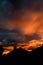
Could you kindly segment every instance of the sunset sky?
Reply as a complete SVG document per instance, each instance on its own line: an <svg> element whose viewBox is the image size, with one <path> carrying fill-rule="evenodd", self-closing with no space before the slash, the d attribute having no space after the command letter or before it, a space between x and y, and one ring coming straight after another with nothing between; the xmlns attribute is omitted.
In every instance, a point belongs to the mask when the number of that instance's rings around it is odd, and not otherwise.
<svg viewBox="0 0 43 65"><path fill-rule="evenodd" d="M5 31L12 31L16 33L17 34L13 37L16 39L17 38L18 39L20 35L20 40L22 37L23 42L24 41L35 39L43 39L43 0L0 0L0 32L2 32L3 33ZM0 38L3 37L4 34L1 36L0 37ZM6 38L5 35L4 38ZM18 32L19 30L19 34ZM17 36L17 37L16 38L16 36Z"/></svg>
<svg viewBox="0 0 43 65"><path fill-rule="evenodd" d="M32 44L32 47L36 47L35 48L39 45L36 44L39 44L39 41L41 45L42 44L43 44L42 42L41 44L42 41L43 42L42 39L43 41L43 0L0 0L0 39L2 39L6 42L7 38L8 39L12 39L16 40L17 44L19 40L19 44L20 42L24 43L25 41L26 45L26 47L24 44L24 48L27 49L29 46L30 48ZM8 50L10 48L11 50L15 48L14 47L7 47ZM9 33L6 32L10 32L11 33L12 31L12 35L11 36L7 34ZM6 47L4 47L5 50L4 51L6 52ZM6 43L3 45L8 44ZM13 34L14 31L14 36ZM29 43L30 41L30 45Z"/></svg>

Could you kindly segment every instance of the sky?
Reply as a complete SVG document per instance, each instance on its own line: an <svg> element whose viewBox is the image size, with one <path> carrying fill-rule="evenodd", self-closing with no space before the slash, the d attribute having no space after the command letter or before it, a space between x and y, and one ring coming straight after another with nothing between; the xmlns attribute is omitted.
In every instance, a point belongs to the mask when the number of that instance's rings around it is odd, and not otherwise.
<svg viewBox="0 0 43 65"><path fill-rule="evenodd" d="M2 27L2 30L5 30L5 28L8 32L8 30L12 30L13 28L13 32L15 32L14 29L19 31L19 32L23 34L20 35L25 37L23 37L23 41L25 38L26 42L27 40L38 39L43 38L43 0L0 0L0 30ZM19 35L18 33L16 34ZM1 33L1 29L0 31ZM15 37L16 39L16 36Z"/></svg>
<svg viewBox="0 0 43 65"><path fill-rule="evenodd" d="M38 11L42 9L43 9L43 0L0 0L0 20L2 20L11 19L9 18L13 16L11 15L13 15L16 10L17 12L24 9L25 10L29 9L30 10Z"/></svg>

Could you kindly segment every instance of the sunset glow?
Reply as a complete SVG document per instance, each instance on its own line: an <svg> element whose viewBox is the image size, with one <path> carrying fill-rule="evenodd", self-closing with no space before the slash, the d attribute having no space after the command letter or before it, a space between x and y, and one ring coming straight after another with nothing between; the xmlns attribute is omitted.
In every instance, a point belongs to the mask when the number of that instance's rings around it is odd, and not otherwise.
<svg viewBox="0 0 43 65"><path fill-rule="evenodd" d="M29 1L25 0L21 1L23 0L21 0L19 4L18 0L17 1L16 3L16 0L12 2L12 0L11 1L9 4L6 0L6 3L8 3L8 7L7 8L9 7L8 12L6 8L4 13L6 14L4 14L5 18L5 20L0 20L0 29L2 26L2 30L0 32L2 32L3 34L3 36L1 36L1 33L0 36L0 39L3 39L2 42L4 39L5 44L0 41L0 46L1 44L4 50L2 53L2 55L7 54L14 50L14 49L16 45L16 49L22 48L23 49L30 52L34 49L38 48L39 47L43 46L43 1L41 0L30 0L32 1L28 0ZM3 31L5 28L5 32L8 31L7 34L9 31L12 32L13 30L14 34L10 34L12 33L5 35L5 37ZM7 17L10 19L6 19L7 16L8 16L11 15L11 18ZM11 44L7 46L4 46L8 44ZM13 45L11 45L12 43L13 41ZM7 15L8 13L10 15ZM9 41L10 38L10 43ZM6 36L8 35L8 37ZM9 11L10 10L12 11ZM4 37L2 38L1 37L2 37Z"/></svg>

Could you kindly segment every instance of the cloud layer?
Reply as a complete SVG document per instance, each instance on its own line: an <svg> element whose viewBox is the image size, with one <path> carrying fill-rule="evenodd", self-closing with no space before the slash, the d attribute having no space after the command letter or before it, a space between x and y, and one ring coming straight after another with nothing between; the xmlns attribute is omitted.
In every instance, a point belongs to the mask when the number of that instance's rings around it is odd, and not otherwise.
<svg viewBox="0 0 43 65"><path fill-rule="evenodd" d="M3 45L9 45L9 42L14 42L18 44L19 43L24 43L35 39L36 40L40 39L39 35L35 34L31 35L32 36L27 35L23 35L19 29L15 29L11 31L4 29L0 28L0 41L4 42L3 43Z"/></svg>

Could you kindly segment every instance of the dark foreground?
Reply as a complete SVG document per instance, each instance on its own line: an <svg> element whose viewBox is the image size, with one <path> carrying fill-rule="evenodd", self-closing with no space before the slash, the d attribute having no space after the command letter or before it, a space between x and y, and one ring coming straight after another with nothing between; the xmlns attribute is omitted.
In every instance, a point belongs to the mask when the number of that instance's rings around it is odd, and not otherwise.
<svg viewBox="0 0 43 65"><path fill-rule="evenodd" d="M1 63L5 64L9 64L10 62L11 65L15 64L13 65L18 65L18 64L22 65L20 64L24 65L25 63L27 64L28 63L30 65L33 63L36 64L41 62L41 64L43 60L43 47L39 48L38 48L34 50L30 53L24 50L20 49L16 50L18 49L13 50L12 52L7 55L2 56L1 54L3 50L1 46L0 48L0 63L3 64ZM42 60L42 61L41 61L41 60ZM23 63L24 63L24 64L23 64Z"/></svg>

